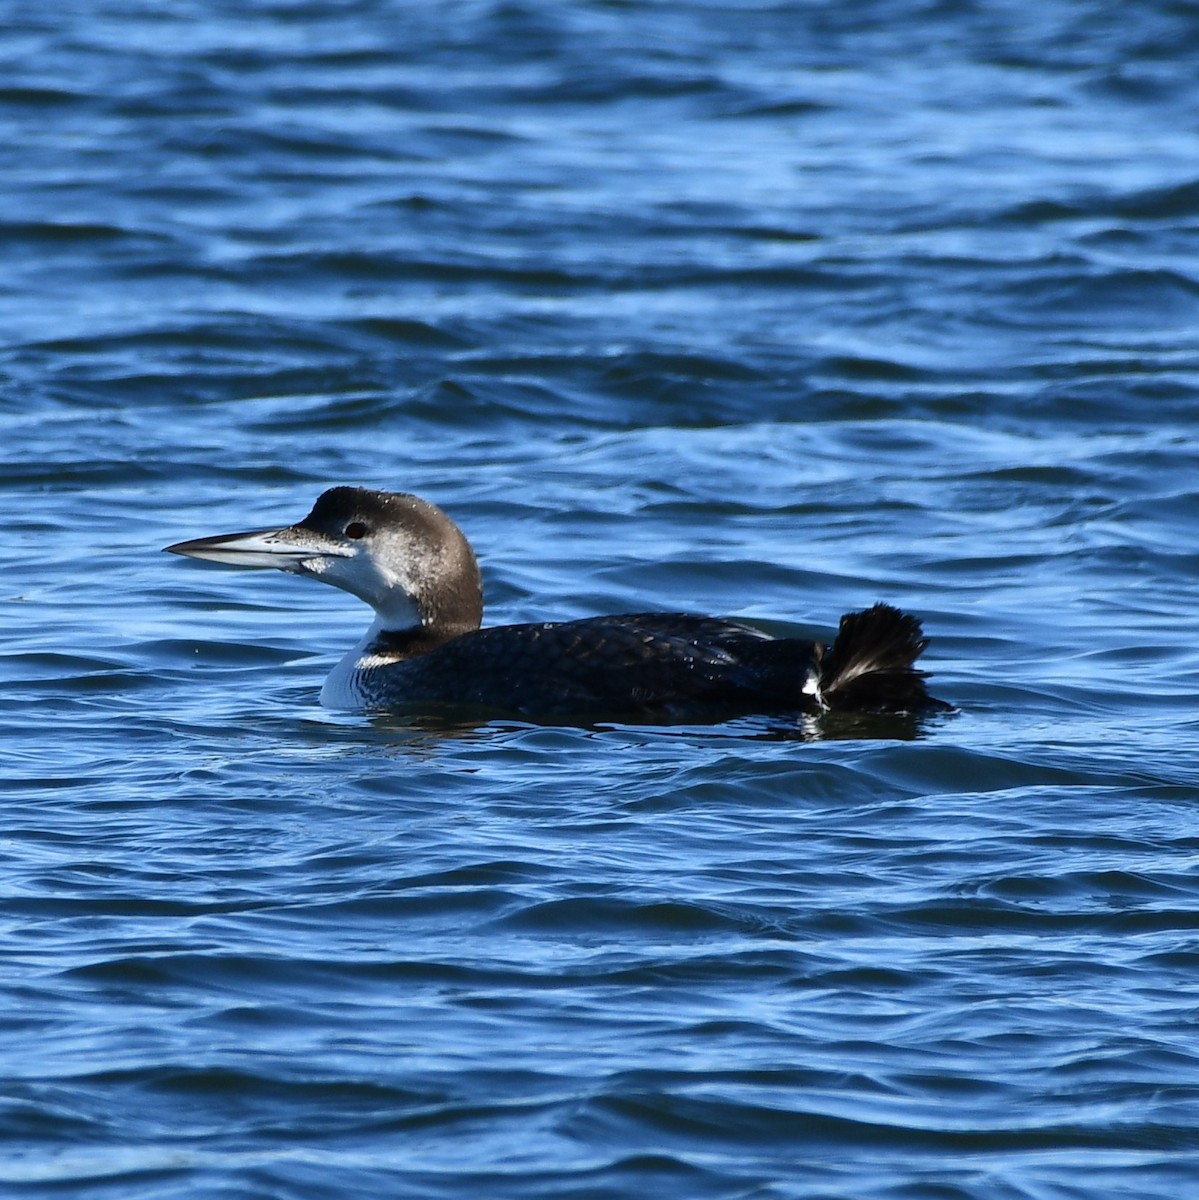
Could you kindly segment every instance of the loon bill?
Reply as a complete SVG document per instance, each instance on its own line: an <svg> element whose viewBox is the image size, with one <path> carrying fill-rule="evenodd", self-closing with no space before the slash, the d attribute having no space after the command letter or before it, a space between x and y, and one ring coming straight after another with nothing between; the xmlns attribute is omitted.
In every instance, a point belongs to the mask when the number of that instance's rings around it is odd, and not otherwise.
<svg viewBox="0 0 1199 1200"><path fill-rule="evenodd" d="M927 645L918 619L884 603L843 616L833 644L773 636L740 621L669 612L640 613L482 628L482 581L474 552L462 531L440 508L413 495L339 485L324 492L301 523L285 528L200 538L165 547L170 552L234 566L277 569L318 579L354 594L374 608L375 620L365 637L334 669L321 691L322 704L337 708L413 709L425 705L461 705L529 715L648 714L685 719L713 713L927 712L951 707L929 694L915 662Z"/></svg>

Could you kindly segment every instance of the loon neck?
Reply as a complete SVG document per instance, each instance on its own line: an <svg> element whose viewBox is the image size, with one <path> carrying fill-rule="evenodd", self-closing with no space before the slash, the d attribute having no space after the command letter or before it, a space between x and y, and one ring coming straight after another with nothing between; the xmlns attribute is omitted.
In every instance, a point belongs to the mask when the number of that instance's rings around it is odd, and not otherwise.
<svg viewBox="0 0 1199 1200"><path fill-rule="evenodd" d="M381 621L376 621L368 633L363 644L363 650L373 656L398 661L424 654L470 630L465 627L456 629L421 624L397 629L388 626Z"/></svg>
<svg viewBox="0 0 1199 1200"><path fill-rule="evenodd" d="M416 581L406 580L402 586L392 586L386 594L373 602L375 618L361 645L364 653L395 660L424 653L481 626L483 606L481 581L475 558L460 533L458 546L451 540L448 549L435 564L436 570Z"/></svg>

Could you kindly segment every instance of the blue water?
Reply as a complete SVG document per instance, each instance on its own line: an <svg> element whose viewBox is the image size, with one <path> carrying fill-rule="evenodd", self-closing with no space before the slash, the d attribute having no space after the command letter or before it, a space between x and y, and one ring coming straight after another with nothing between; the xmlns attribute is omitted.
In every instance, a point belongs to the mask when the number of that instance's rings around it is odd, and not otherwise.
<svg viewBox="0 0 1199 1200"><path fill-rule="evenodd" d="M3 485L0 896L0 1190L13 1197L329 1200L364 1197L1040 1200L1189 1197L1199 1183L1199 472L1199 12L1169 0L941 3L298 0L7 2L0 45L0 481ZM223 571L158 553L181 538L295 521L334 482L416 491L448 509L479 549L492 623L661 607L755 617L826 635L842 613L884 599L922 616L932 641L925 664L957 714L795 741L755 717L708 727L442 725L321 710L322 677L367 625L368 611L347 595L278 574Z"/></svg>

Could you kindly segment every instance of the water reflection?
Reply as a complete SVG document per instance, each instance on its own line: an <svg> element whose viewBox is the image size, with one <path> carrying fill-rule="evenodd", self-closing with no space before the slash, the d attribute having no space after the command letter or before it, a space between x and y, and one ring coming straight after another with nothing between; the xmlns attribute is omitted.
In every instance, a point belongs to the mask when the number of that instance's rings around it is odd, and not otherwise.
<svg viewBox="0 0 1199 1200"><path fill-rule="evenodd" d="M691 712L684 721L672 715L639 716L623 720L613 715L583 714L542 719L510 716L463 706L426 707L408 712L394 711L367 713L366 720L375 732L399 739L416 738L459 739L537 729L557 729L600 734L613 731L640 733L650 736L693 736L765 742L789 741L816 742L871 740L911 741L924 737L954 713L891 713L755 714L712 712L708 718Z"/></svg>

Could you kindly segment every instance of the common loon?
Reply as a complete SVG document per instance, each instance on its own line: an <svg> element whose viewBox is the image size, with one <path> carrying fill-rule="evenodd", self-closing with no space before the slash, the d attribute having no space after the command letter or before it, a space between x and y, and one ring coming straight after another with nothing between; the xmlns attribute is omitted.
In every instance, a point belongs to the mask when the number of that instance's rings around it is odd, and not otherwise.
<svg viewBox="0 0 1199 1200"><path fill-rule="evenodd" d="M440 508L414 495L339 485L324 492L301 523L285 528L205 537L170 545L169 552L240 567L271 568L312 577L348 591L373 607L375 620L365 637L335 668L322 688L321 703L334 708L409 709L423 705L455 705L535 715L646 714L681 719L716 713L819 713L827 710L901 712L939 711L950 707L929 694L915 662L927 644L919 620L883 603L842 617L833 645L792 638L777 638L740 621L670 612L641 613L481 628L483 605L481 577L474 552L462 531Z"/></svg>

